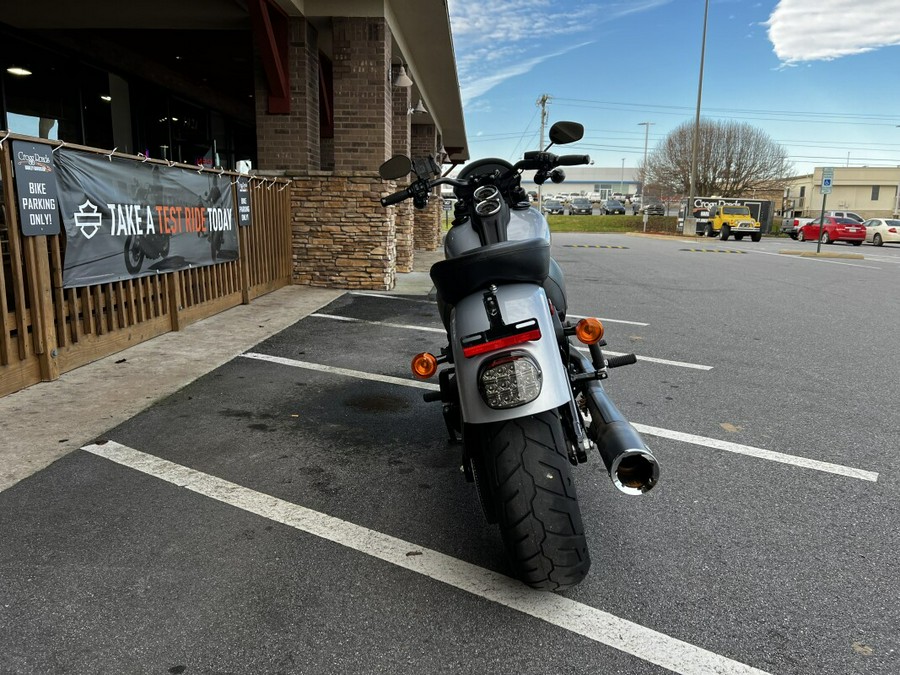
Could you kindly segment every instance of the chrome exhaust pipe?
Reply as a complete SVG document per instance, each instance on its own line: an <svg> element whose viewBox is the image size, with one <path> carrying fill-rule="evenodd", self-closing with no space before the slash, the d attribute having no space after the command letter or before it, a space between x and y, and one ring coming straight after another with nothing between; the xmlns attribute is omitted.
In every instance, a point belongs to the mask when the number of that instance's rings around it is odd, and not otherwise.
<svg viewBox="0 0 900 675"><path fill-rule="evenodd" d="M606 393L600 382L594 380L585 382L583 391L591 419L587 435L597 446L602 459L613 483L620 492L631 495L643 494L651 490L659 481L659 464L639 434L616 407ZM583 367L582 372L589 372L590 362L579 354L575 354Z"/></svg>

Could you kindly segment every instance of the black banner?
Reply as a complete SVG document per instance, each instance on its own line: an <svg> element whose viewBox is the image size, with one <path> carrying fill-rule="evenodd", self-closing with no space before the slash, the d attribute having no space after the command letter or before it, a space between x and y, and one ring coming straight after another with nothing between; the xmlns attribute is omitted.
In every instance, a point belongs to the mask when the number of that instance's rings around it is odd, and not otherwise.
<svg viewBox="0 0 900 675"><path fill-rule="evenodd" d="M22 233L26 236L55 235L60 233L56 179L54 171L53 153L50 145L14 140L12 146L15 168L15 182L18 195L18 208Z"/></svg>
<svg viewBox="0 0 900 675"><path fill-rule="evenodd" d="M63 284L66 288L97 284L224 262L238 258L238 240L231 177L209 172L200 172L64 149L55 153L60 208L66 233Z"/></svg>

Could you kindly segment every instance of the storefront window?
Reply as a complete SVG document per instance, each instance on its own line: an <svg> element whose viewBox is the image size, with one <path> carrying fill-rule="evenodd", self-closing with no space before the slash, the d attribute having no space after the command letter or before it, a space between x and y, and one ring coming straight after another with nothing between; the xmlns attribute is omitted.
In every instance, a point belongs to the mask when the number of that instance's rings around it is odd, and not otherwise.
<svg viewBox="0 0 900 675"><path fill-rule="evenodd" d="M51 51L39 49L35 44L4 34L0 34L0 61L5 119L0 119L0 123L13 132L43 138L81 142L82 138L80 117L77 66Z"/></svg>

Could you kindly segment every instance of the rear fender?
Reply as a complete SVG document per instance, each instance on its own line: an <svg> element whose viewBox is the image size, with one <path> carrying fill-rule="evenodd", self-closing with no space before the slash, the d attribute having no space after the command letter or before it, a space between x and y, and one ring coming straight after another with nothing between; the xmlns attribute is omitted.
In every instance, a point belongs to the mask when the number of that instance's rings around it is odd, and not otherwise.
<svg viewBox="0 0 900 675"><path fill-rule="evenodd" d="M500 286L495 293L504 323L510 325L533 318L537 320L541 335L540 339L519 344L509 348L467 358L463 353L461 338L488 330L490 325L484 303L483 292L475 293L461 300L452 310L450 324L450 341L453 354L463 420L471 424L487 423L522 417L553 409L569 402L571 394L568 378L561 359L554 326L545 292L541 286L523 283ZM542 375L541 392L535 400L521 406L499 410L490 408L483 400L478 388L478 373L482 365L511 350L524 351L538 364Z"/></svg>

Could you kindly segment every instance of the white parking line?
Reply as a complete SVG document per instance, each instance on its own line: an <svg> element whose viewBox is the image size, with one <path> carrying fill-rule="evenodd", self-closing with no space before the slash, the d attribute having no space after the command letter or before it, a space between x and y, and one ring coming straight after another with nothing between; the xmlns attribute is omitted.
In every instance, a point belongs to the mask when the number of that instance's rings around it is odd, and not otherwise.
<svg viewBox="0 0 900 675"><path fill-rule="evenodd" d="M385 322L366 320L357 318L341 316L323 313L313 313L308 316L337 320L348 322L362 323L388 327L416 330L446 334L445 330L441 328L437 328Z"/></svg>
<svg viewBox="0 0 900 675"><path fill-rule="evenodd" d="M757 458L867 481L876 482L878 478L878 473L802 457L692 434L634 423L632 424L638 432ZM257 353L248 352L241 355L246 358L261 360L288 366L313 370L373 381L438 391L439 385L414 380L388 376L300 361Z"/></svg>
<svg viewBox="0 0 900 675"><path fill-rule="evenodd" d="M639 361L643 361L694 369L706 371L712 370L714 367L704 365L665 359L636 355L636 357ZM603 348L604 355L609 356L623 356L627 353L613 351ZM581 351L589 354L589 348L576 348Z"/></svg>
<svg viewBox="0 0 900 675"><path fill-rule="evenodd" d="M371 373L301 361L258 353L248 352L240 355L244 357L289 366L362 379L423 389L439 391L439 385L421 381Z"/></svg>
<svg viewBox="0 0 900 675"><path fill-rule="evenodd" d="M309 316L319 318L381 326L411 330L415 330L445 334L444 329L431 327L374 321L323 313L314 313ZM638 360L666 365L688 368L706 371L712 370L714 367L705 365L638 355ZM621 356L626 354L623 352L613 351L604 349L605 353L612 356Z"/></svg>
<svg viewBox="0 0 900 675"><path fill-rule="evenodd" d="M640 433L717 449L744 455L839 475L866 481L877 482L879 475L878 473L802 457L711 438L636 423L632 423L635 429Z"/></svg>
<svg viewBox="0 0 900 675"><path fill-rule="evenodd" d="M583 319L584 318L598 318L601 322L625 324L645 327L651 324L641 322L625 320L619 320L601 317L590 317L568 313L565 314L567 318Z"/></svg>
<svg viewBox="0 0 900 675"><path fill-rule="evenodd" d="M402 296L383 293L352 291L348 294L356 296L374 297L381 298L411 302L435 305L435 301L404 297Z"/></svg>
<svg viewBox="0 0 900 675"><path fill-rule="evenodd" d="M892 264L900 264L900 258L884 256L885 255L874 255L867 253L865 255L867 260L875 260L881 262Z"/></svg>
<svg viewBox="0 0 900 675"><path fill-rule="evenodd" d="M858 267L871 270L879 270L882 268L862 264L841 262L836 260L796 255L782 255L784 254L755 250L750 250L749 252L765 255L777 256L784 259L797 260L803 260L813 262L825 263L841 265Z"/></svg>
<svg viewBox="0 0 900 675"><path fill-rule="evenodd" d="M116 463L231 506L354 550L509 608L678 673L696 675L767 675L763 671L595 608L555 594L534 591L507 577L438 552L242 486L110 441L100 445L87 445L83 450Z"/></svg>

